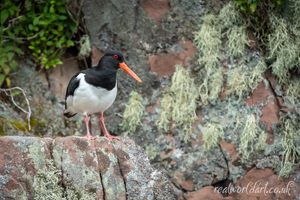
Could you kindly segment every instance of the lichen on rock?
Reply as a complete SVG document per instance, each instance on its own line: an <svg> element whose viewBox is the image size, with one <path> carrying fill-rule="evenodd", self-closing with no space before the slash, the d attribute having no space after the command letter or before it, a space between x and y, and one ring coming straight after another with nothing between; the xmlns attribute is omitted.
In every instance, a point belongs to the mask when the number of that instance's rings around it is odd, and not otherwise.
<svg viewBox="0 0 300 200"><path fill-rule="evenodd" d="M194 84L194 80L190 76L189 70L186 70L180 66L176 66L176 71L172 77L172 85L165 90L165 94L162 101L162 106L163 110L157 124L159 128L164 129L164 131L169 131L169 124L172 120L174 122L173 127L179 126L183 128L184 141L187 142L192 135L192 124L196 116L195 112L197 105L197 100L196 102L197 97L196 88Z"/></svg>
<svg viewBox="0 0 300 200"><path fill-rule="evenodd" d="M127 105L126 106L123 116L123 120L122 124L120 124L125 132L122 134L126 136L128 135L132 135L135 132L138 125L141 125L141 118L144 112L144 106L142 103L142 97L139 93L132 91L130 94L130 98Z"/></svg>

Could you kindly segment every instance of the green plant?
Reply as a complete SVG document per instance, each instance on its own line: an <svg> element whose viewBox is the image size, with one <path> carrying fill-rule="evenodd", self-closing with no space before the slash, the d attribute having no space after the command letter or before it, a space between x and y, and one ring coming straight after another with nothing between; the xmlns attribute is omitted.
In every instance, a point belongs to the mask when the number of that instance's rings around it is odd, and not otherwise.
<svg viewBox="0 0 300 200"><path fill-rule="evenodd" d="M9 73L10 69L17 70L18 66L17 62L13 60L15 54L23 55L24 53L20 47L23 43L28 46L37 63L43 68L48 69L62 63L59 58L63 54L64 48L75 45L71 38L76 29L76 23L71 20L66 8L67 0L38 1L30 0L25 1L17 0L12 1L6 0L0 6L1 23L0 28L0 84L1 86L6 76L7 84L9 86L9 80L7 76Z"/></svg>
<svg viewBox="0 0 300 200"><path fill-rule="evenodd" d="M267 29L268 17L269 13L274 12L281 12L282 6L284 2L284 0L237 0L236 4L240 9L242 13L245 17L253 29L255 29L258 33L262 33L262 32L266 27Z"/></svg>

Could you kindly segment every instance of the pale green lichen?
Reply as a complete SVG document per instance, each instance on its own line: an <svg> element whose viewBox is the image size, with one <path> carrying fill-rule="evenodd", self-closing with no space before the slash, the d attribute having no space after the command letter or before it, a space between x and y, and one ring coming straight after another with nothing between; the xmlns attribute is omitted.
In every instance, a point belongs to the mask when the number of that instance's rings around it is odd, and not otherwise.
<svg viewBox="0 0 300 200"><path fill-rule="evenodd" d="M88 57L90 56L91 50L91 45L90 40L88 35L86 35L88 34L84 35L81 37L79 42L78 42L80 46L80 49L79 56Z"/></svg>
<svg viewBox="0 0 300 200"><path fill-rule="evenodd" d="M300 163L296 163L296 159L299 159L300 152L298 148L295 146L294 139L297 134L297 130L293 124L290 119L282 119L282 121L284 128L282 133L283 137L282 145L284 150L284 157L281 164L281 169L279 173L280 177L288 178L287 177L294 171L295 167L296 166Z"/></svg>
<svg viewBox="0 0 300 200"><path fill-rule="evenodd" d="M63 188L59 186L60 181L61 171L56 169L55 165L54 167L52 160L48 161L48 167L49 168L45 167L39 170L34 178L33 188L34 194L34 199L42 200L59 199L63 199Z"/></svg>
<svg viewBox="0 0 300 200"><path fill-rule="evenodd" d="M216 68L220 65L219 61L220 51L222 46L221 35L221 29L220 27L218 18L214 15L212 14L208 14L203 17L203 22L199 31L194 33L195 37L194 42L197 48L200 52L202 54L200 58L199 59L199 63L205 65L205 68L207 72L207 76L208 76L214 72Z"/></svg>
<svg viewBox="0 0 300 200"><path fill-rule="evenodd" d="M231 56L243 56L245 53L245 46L249 44L247 32L246 27L247 29L247 24L243 18L236 4L236 3L231 1L222 8L218 16L220 26L221 26L224 32L222 36L224 37L226 34L227 39L225 45L225 49L228 55Z"/></svg>
<svg viewBox="0 0 300 200"><path fill-rule="evenodd" d="M194 42L197 48L200 53L199 64L204 66L206 73L202 82L199 88L199 93L201 100L204 105L208 103L208 100L212 102L218 99L220 94L223 90L223 69L220 65L220 60L221 50L224 49L229 56L243 56L245 53L245 48L249 43L246 29L247 25L242 18L238 8L234 2L228 2L221 10L218 16L212 14L208 14L203 17L203 23L199 31L195 33L195 38ZM227 39L224 47L223 48L221 39L226 37L226 35Z"/></svg>
<svg viewBox="0 0 300 200"><path fill-rule="evenodd" d="M284 19L273 14L270 14L269 19L270 17L270 26L272 33L268 35L268 39L267 46L270 53L268 57L276 60L271 64L272 71L279 79L279 83L283 83L288 85L290 83L289 79L290 75L289 71L293 69L298 69L300 72L300 40L299 38L300 34L299 27L295 27L292 23L291 25L288 20Z"/></svg>
<svg viewBox="0 0 300 200"><path fill-rule="evenodd" d="M145 150L149 160L150 161L154 160L159 153L158 152L158 148L156 146L152 145L148 146L146 146Z"/></svg>
<svg viewBox="0 0 300 200"><path fill-rule="evenodd" d="M242 154L242 162L244 162L249 159L251 154L253 153L256 148L257 142L261 143L257 146L260 147L260 148L265 144L263 144L266 138L263 131L257 126L255 118L255 115L248 115L246 123L243 131L240 136L239 152ZM261 136L258 139L257 136L260 131Z"/></svg>
<svg viewBox="0 0 300 200"><path fill-rule="evenodd" d="M95 199L95 195L91 194L88 195L83 193L83 191L81 191L76 187L74 185L71 181L67 181L68 183L66 188L61 187L61 174L62 176L61 170L59 170L55 167L54 162L53 160L46 160L47 164L47 166L45 166L37 172L37 173L34 178L34 182L32 186L33 190L33 195L35 200L54 200L52 199L59 200L91 200Z"/></svg>
<svg viewBox="0 0 300 200"><path fill-rule="evenodd" d="M266 145L266 141L268 137L267 133L263 132L259 135L258 140L256 144L256 149L261 150L265 150Z"/></svg>
<svg viewBox="0 0 300 200"><path fill-rule="evenodd" d="M164 96L162 102L162 108L163 110L157 124L160 129L164 129L164 131L169 131L169 122L174 121L174 126L181 127L183 130L184 141L187 142L190 138L192 134L192 124L196 116L195 112L197 107L197 103L196 100L198 96L196 91L197 91L195 86L194 81L191 77L190 72L177 64L176 70L172 77L172 84L170 88L166 88Z"/></svg>
<svg viewBox="0 0 300 200"><path fill-rule="evenodd" d="M294 106L296 102L296 101L300 99L300 80L298 78L294 78L296 79L291 80L290 84L287 87L285 94L287 96L285 96Z"/></svg>
<svg viewBox="0 0 300 200"><path fill-rule="evenodd" d="M211 150L218 146L219 144L219 139L223 139L224 133L222 126L219 124L206 124L204 128L203 136L204 148L207 150Z"/></svg>
<svg viewBox="0 0 300 200"><path fill-rule="evenodd" d="M209 91L214 95L209 99L213 100L217 98L218 94L222 89L221 88L220 80L223 80L223 78L219 79L213 79L209 77L213 75L218 76L220 75L220 64L219 60L220 52L222 46L221 35L221 29L218 18L212 14L208 14L203 17L203 22L199 31L194 33L195 37L194 42L197 48L200 53L200 57L198 61L200 65L204 65L205 71L206 71L206 75L202 83L199 88L199 94L201 98L202 104L206 104L209 97Z"/></svg>
<svg viewBox="0 0 300 200"><path fill-rule="evenodd" d="M15 189L11 190L11 192L13 195L15 199L22 200L27 200L28 198L26 192L27 191L23 188L19 188L21 189Z"/></svg>
<svg viewBox="0 0 300 200"><path fill-rule="evenodd" d="M46 159L45 152L44 154L45 149L42 144L40 140L34 139L36 140L33 144L29 146L29 152L28 157L31 158L36 169L42 169L43 167L46 163Z"/></svg>
<svg viewBox="0 0 300 200"><path fill-rule="evenodd" d="M144 112L144 107L142 103L142 96L138 93L134 91L133 90L130 94L130 98L128 103L126 106L123 116L123 120L121 126L123 126L123 130L126 131L122 134L126 136L129 135L134 134L138 125L141 125L141 118Z"/></svg>
<svg viewBox="0 0 300 200"><path fill-rule="evenodd" d="M259 83L263 80L263 78L261 74L267 69L265 62L262 58L255 67L251 69L251 68L244 64L239 66L232 70L229 70L228 73L227 85L228 89L227 93L230 94L234 94L238 96L239 100L248 93L249 90L254 90Z"/></svg>
<svg viewBox="0 0 300 200"><path fill-rule="evenodd" d="M228 29L226 33L228 39L226 42L226 46L228 55L233 56L243 56L245 53L245 45L249 45L248 37L247 32L245 24L244 26L235 26Z"/></svg>
<svg viewBox="0 0 300 200"><path fill-rule="evenodd" d="M226 28L234 26L238 26L244 23L243 17L242 16L235 2L231 1L223 7L220 11L218 17L219 20L222 27L222 28Z"/></svg>
<svg viewBox="0 0 300 200"><path fill-rule="evenodd" d="M200 94L199 94L203 104L207 104L207 100L213 101L217 99L218 99L219 95L223 90L223 68L220 67L216 69L215 74L214 72L211 76L207 76L207 78L205 78L203 82L200 86L199 88Z"/></svg>

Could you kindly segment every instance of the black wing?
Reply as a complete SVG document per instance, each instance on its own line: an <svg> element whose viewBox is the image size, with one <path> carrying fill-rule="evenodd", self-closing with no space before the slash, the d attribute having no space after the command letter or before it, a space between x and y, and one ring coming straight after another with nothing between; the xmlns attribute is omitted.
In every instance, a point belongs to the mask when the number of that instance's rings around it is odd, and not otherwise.
<svg viewBox="0 0 300 200"><path fill-rule="evenodd" d="M65 102L65 110L64 115L69 118L72 117L78 113L73 113L65 111L67 110L67 104L66 100L68 96L73 96L75 91L78 87L80 83L80 80L76 79L76 77L82 72L80 72L78 73L72 77L69 83L66 91Z"/></svg>

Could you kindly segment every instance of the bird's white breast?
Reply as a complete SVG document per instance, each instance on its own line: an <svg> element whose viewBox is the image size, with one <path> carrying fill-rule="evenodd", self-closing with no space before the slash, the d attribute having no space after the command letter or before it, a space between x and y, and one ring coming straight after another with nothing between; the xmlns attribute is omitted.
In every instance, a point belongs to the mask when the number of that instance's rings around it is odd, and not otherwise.
<svg viewBox="0 0 300 200"><path fill-rule="evenodd" d="M75 78L80 79L80 83L78 87L75 91L73 96L68 96L67 101L68 109L74 113L83 113L88 115L91 114L99 112L103 112L109 108L113 103L115 100L117 93L117 80L115 86L112 90L107 90L103 88L94 86L89 84L85 81L85 74L81 73Z"/></svg>

